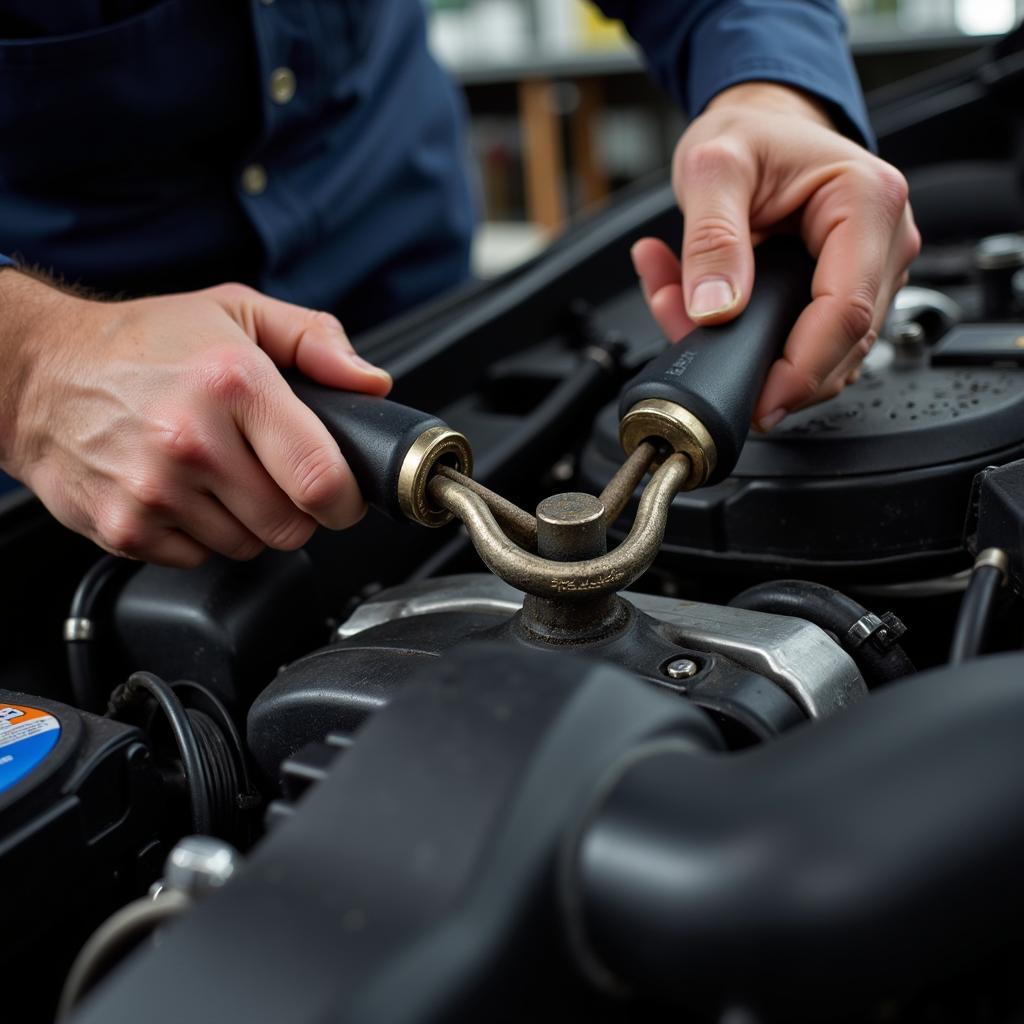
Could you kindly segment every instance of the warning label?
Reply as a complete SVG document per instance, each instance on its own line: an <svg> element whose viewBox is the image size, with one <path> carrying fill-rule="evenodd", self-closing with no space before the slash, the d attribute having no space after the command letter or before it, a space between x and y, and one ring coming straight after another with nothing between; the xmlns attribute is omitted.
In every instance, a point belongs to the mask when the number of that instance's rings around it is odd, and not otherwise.
<svg viewBox="0 0 1024 1024"><path fill-rule="evenodd" d="M46 757L56 744L60 734L60 724L56 717L46 711L28 706L0 704L0 792L8 788L27 774Z"/></svg>

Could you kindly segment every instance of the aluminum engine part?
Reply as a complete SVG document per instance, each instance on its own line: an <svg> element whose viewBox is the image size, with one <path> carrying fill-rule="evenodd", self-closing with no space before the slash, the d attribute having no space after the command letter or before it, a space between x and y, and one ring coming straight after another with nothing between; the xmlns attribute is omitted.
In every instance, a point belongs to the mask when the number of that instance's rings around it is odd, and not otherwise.
<svg viewBox="0 0 1024 1024"><path fill-rule="evenodd" d="M622 596L640 611L671 627L673 638L682 646L711 654L719 654L770 679L795 700L810 718L823 718L857 702L867 696L867 688L853 660L822 629L801 619L626 591ZM440 612L479 612L513 615L522 608L523 594L488 574L465 574L399 586L385 591L360 606L336 631L335 640L344 640L372 627L399 619Z"/></svg>

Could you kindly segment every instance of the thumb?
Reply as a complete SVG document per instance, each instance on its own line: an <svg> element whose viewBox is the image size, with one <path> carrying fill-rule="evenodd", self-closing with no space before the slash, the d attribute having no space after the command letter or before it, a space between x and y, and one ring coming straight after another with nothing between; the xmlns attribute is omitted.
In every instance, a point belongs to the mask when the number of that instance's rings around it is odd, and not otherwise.
<svg viewBox="0 0 1024 1024"><path fill-rule="evenodd" d="M694 148L685 161L680 190L680 201L685 213L683 249L683 292L689 317L698 324L715 324L731 320L745 308L753 285L754 264L749 220L753 186L744 170L728 150L713 143Z"/></svg>
<svg viewBox="0 0 1024 1024"><path fill-rule="evenodd" d="M320 383L335 388L378 395L388 394L393 383L387 371L372 365L357 354L341 324L333 315L271 298L245 286L225 285L211 290L216 298L279 367L297 367L301 372Z"/></svg>

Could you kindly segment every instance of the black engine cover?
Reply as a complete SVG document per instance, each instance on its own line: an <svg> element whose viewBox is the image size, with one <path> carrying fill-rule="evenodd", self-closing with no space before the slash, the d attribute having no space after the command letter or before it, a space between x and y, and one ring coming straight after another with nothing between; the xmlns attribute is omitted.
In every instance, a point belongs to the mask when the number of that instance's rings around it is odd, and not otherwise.
<svg viewBox="0 0 1024 1024"><path fill-rule="evenodd" d="M961 569L967 564L963 536L972 482L979 470L1024 456L1024 372L1016 368L931 366L927 349L914 357L894 356L887 342L880 342L880 359L834 401L794 414L769 435L751 434L732 477L718 485L680 494L673 503L661 560L692 570L701 568L755 575L780 573L808 578L892 580L915 579ZM616 411L609 406L600 417L582 461L583 487L598 491L622 460ZM1004 326L1015 338L1024 332L1020 324ZM621 525L632 522L635 502Z"/></svg>

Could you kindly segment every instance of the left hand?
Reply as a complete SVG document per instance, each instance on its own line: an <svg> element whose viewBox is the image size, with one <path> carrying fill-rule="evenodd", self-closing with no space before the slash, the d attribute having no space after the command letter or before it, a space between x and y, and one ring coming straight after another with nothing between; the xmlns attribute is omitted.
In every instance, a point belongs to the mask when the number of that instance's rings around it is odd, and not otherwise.
<svg viewBox="0 0 1024 1024"><path fill-rule="evenodd" d="M644 238L633 247L633 258L649 307L664 333L675 342L698 325L724 323L742 312L750 296L754 274L753 245L776 231L799 231L816 263L811 301L792 330L783 353L771 369L754 412L754 426L769 431L789 413L834 396L859 376L859 365L875 341L896 291L906 282L907 269L920 250L920 239L908 202L907 182L898 171L836 131L822 106L799 90L768 83L745 83L723 91L687 129L675 149L672 184L685 220L682 261L660 239Z"/></svg>

